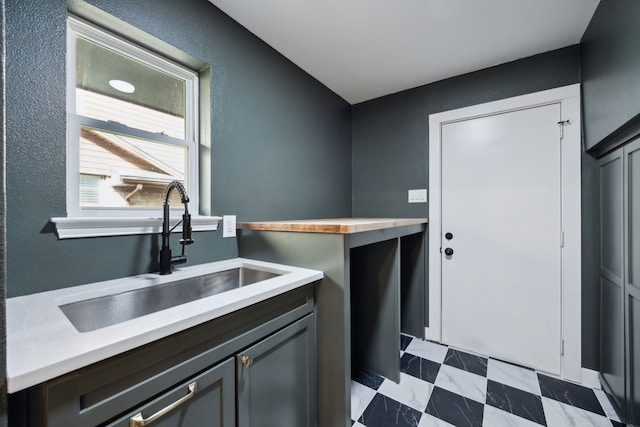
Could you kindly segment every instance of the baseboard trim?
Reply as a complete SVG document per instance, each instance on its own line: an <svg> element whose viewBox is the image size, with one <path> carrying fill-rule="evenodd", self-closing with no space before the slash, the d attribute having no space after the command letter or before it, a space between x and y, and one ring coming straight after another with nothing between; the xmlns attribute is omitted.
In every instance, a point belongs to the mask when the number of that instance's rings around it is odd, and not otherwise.
<svg viewBox="0 0 640 427"><path fill-rule="evenodd" d="M597 371L587 368L582 367L582 372L582 382L581 380L582 385L595 389L601 390L602 388L599 378L599 374Z"/></svg>

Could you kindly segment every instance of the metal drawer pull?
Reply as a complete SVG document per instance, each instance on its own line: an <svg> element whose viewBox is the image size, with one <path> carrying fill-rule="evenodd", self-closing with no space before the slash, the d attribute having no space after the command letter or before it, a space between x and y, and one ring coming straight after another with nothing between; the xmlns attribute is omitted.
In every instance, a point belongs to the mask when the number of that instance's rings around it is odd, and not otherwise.
<svg viewBox="0 0 640 427"><path fill-rule="evenodd" d="M161 417L179 406L194 397L196 393L197 386L197 382L193 382L188 385L189 391L187 395L183 397L171 404L162 409L149 417L144 419L141 412L130 418L130 427L134 427L145 426Z"/></svg>

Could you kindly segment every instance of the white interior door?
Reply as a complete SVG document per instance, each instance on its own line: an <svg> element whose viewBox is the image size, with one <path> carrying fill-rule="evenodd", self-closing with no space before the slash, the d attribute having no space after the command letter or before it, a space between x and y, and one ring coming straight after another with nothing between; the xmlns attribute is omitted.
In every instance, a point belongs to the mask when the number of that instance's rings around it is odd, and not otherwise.
<svg viewBox="0 0 640 427"><path fill-rule="evenodd" d="M560 103L449 123L442 126L441 170L442 278L442 341L451 345L558 374L561 370L561 153L559 122L561 118Z"/></svg>

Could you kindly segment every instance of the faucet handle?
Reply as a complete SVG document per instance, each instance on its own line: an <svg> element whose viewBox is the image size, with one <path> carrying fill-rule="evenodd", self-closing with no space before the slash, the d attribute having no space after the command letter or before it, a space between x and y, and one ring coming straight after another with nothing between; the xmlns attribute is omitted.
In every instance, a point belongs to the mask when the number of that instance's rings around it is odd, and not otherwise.
<svg viewBox="0 0 640 427"><path fill-rule="evenodd" d="M191 214L185 213L182 217L182 238L180 241L180 245L189 245L195 243L191 236L192 231L191 222Z"/></svg>

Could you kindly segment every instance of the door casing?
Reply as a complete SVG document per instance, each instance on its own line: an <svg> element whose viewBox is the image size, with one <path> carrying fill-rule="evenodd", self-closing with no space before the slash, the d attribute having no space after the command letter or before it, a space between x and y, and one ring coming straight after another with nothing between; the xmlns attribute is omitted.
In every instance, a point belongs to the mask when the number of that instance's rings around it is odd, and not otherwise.
<svg viewBox="0 0 640 427"><path fill-rule="evenodd" d="M562 133L561 150L562 171L561 176L561 191L562 229L564 237L564 244L562 248L562 289L561 294L562 304L561 327L564 351L563 352L561 377L580 383L582 378L581 354L581 140L580 84L563 87L429 115L429 274L428 311L429 322L425 332L428 339L440 342L442 336L441 239L442 232L441 215L441 126L448 123L555 103L561 103L561 119L565 124L558 127Z"/></svg>

